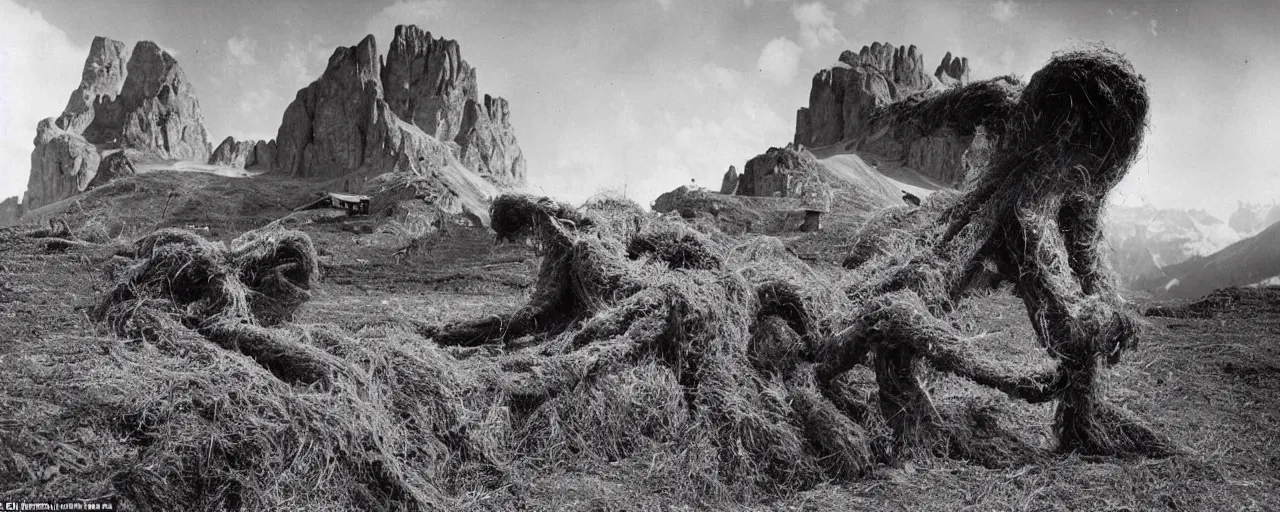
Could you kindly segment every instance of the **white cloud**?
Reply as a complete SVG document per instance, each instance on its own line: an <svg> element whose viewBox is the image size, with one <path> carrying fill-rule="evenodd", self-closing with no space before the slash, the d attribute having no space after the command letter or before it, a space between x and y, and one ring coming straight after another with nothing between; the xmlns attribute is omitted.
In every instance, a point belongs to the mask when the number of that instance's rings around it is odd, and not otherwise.
<svg viewBox="0 0 1280 512"><path fill-rule="evenodd" d="M78 86L88 47L74 44L65 32L47 22L39 12L22 7L9 0L0 0L0 19L5 20L5 29L0 31L0 199L22 193L27 185L30 169L30 158L38 122L44 118L59 116L65 107L71 92Z"/></svg>
<svg viewBox="0 0 1280 512"><path fill-rule="evenodd" d="M861 16L869 5L876 0L847 0L845 4L845 11L850 15L856 17Z"/></svg>
<svg viewBox="0 0 1280 512"><path fill-rule="evenodd" d="M383 9L379 14L390 18L403 19L407 23L432 20L437 19L445 8L445 2L441 0L418 0L412 1L398 0L391 5Z"/></svg>
<svg viewBox="0 0 1280 512"><path fill-rule="evenodd" d="M675 0L656 0L661 6L664 11L669 10L672 6Z"/></svg>
<svg viewBox="0 0 1280 512"><path fill-rule="evenodd" d="M248 116L261 115L268 112L275 113L282 112L287 104L275 90L267 88L246 91L240 96L240 100L237 106L238 111L243 115Z"/></svg>
<svg viewBox="0 0 1280 512"><path fill-rule="evenodd" d="M1158 23L1156 19L1151 19L1149 23L1150 32L1154 36L1158 36L1157 29Z"/></svg>
<svg viewBox="0 0 1280 512"><path fill-rule="evenodd" d="M1012 0L997 0L991 4L990 16L1002 23L1007 22L1017 16L1018 5Z"/></svg>
<svg viewBox="0 0 1280 512"><path fill-rule="evenodd" d="M257 41L251 38L244 36L234 36L227 40L227 50L230 58L241 65L250 66L257 64L256 58L254 55L257 45Z"/></svg>
<svg viewBox="0 0 1280 512"><path fill-rule="evenodd" d="M798 44L785 37L779 37L769 42L763 49L757 61L757 68L767 79L779 85L785 85L793 80L798 70L800 56L803 50Z"/></svg>
<svg viewBox="0 0 1280 512"><path fill-rule="evenodd" d="M290 41L281 58L280 71L284 79L291 81L286 86L296 88L301 88L319 77L323 70L327 57L321 47L321 39L319 35L314 35L304 46Z"/></svg>
<svg viewBox="0 0 1280 512"><path fill-rule="evenodd" d="M731 92L738 90L741 86L743 79L741 72L713 64L708 63L703 66L703 72L710 81L720 89L724 91Z"/></svg>
<svg viewBox="0 0 1280 512"><path fill-rule="evenodd" d="M845 41L842 35L835 27L835 15L826 5L821 2L810 3L794 5L791 10L793 16L801 26L801 41L808 47L817 47L821 45Z"/></svg>

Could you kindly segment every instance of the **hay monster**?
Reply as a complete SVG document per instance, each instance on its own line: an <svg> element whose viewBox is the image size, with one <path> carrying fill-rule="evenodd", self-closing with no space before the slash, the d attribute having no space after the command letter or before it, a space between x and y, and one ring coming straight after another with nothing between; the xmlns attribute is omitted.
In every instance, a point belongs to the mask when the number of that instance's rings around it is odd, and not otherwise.
<svg viewBox="0 0 1280 512"><path fill-rule="evenodd" d="M1101 248L1100 216L1107 194L1123 177L1139 149L1148 114L1148 99L1143 81L1119 54L1096 47L1059 54L1033 76L1013 106L990 164L962 195L937 195L921 208L887 212L867 226L846 264L858 278L847 290L861 303L851 326L823 346L822 378L832 378L873 355L882 411L900 440L925 434L937 419L913 369L918 359L1032 403L1059 400L1056 423L1060 449L1095 454L1165 455L1173 451L1169 442L1095 395L1095 382L1100 358L1111 364L1136 342L1139 324L1117 292ZM979 274L991 272L1013 285L1013 293L1023 301L1039 341L1059 363L1057 370L1039 375L1002 375L962 357L963 339L940 317L976 285ZM896 247L896 251L878 252L876 247Z"/></svg>
<svg viewBox="0 0 1280 512"><path fill-rule="evenodd" d="M891 209L868 223L845 266L850 269L839 298L827 293L821 280L796 278L804 273L786 258L764 258L754 249L721 255L706 238L660 230L604 228L594 215L547 200L506 195L493 206L494 229L502 240L533 236L544 248L543 269L530 301L514 313L422 331L442 344L465 345L567 337L571 341L553 351L574 361L575 370L544 381L538 392L575 385L652 349L668 355L674 371L708 413L738 427L769 415L732 415L732 404L759 402L771 378L784 382L786 408L754 403L778 420L759 422L757 454L784 453L795 461L842 460L840 466L855 474L868 464L867 408L839 388L843 373L867 363L876 371L880 416L893 433L889 456L906 448L947 446L954 453L977 457L984 448L964 445L966 412L939 411L917 380L920 361L1032 403L1059 400L1056 423L1060 450L1097 454L1162 456L1173 452L1170 442L1095 395L1099 358L1112 363L1135 342L1139 325L1118 295L1100 249L1100 214L1107 194L1125 174L1140 145L1149 107L1144 82L1120 55L1099 47L1058 54L1018 93L980 81L971 95L962 87L885 112L896 117L936 117L940 104L964 111L956 116L998 125L992 132L1002 135L989 165L962 193L938 193L922 206ZM974 288L990 286L993 279L1012 283L1043 346L1061 363L1055 371L1017 376L974 357L965 350L970 344L945 317Z"/></svg>

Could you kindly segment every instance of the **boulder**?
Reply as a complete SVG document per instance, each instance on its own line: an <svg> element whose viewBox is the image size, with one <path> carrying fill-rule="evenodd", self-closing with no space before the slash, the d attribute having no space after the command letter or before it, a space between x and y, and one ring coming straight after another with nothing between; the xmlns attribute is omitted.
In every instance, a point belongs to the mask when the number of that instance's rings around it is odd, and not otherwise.
<svg viewBox="0 0 1280 512"><path fill-rule="evenodd" d="M732 195L736 193L739 185L740 177L736 169L732 164L723 176L720 191L721 194Z"/></svg>
<svg viewBox="0 0 1280 512"><path fill-rule="evenodd" d="M93 189L107 184L115 180L135 175L136 170L132 162L124 150L113 152L102 158L97 171L94 177L88 185L87 189Z"/></svg>
<svg viewBox="0 0 1280 512"><path fill-rule="evenodd" d="M96 147L77 133L62 130L57 127L55 118L47 118L38 124L35 148L31 156L31 171L23 204L26 210L30 211L84 191L95 176L101 159Z"/></svg>
<svg viewBox="0 0 1280 512"><path fill-rule="evenodd" d="M127 44L99 36L94 38L82 72L82 80L78 88L73 91L63 112L56 122L58 128L75 133L81 133L92 123L97 109L103 108L103 104L112 102L120 93L125 81L130 53Z"/></svg>
<svg viewBox="0 0 1280 512"><path fill-rule="evenodd" d="M0 202L0 227L5 227L13 225L17 223L23 212L23 206L20 202L20 198L16 196L12 196Z"/></svg>

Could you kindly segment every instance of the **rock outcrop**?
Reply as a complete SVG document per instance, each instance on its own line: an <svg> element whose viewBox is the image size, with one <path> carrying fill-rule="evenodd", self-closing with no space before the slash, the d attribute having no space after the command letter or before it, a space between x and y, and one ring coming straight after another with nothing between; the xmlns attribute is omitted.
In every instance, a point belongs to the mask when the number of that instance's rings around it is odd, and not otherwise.
<svg viewBox="0 0 1280 512"><path fill-rule="evenodd" d="M523 183L525 176L525 162L510 123L509 105L505 99L479 95L476 72L460 55L460 48L457 41L437 38L413 25L401 25L396 28L384 65L379 73L386 101L395 115L441 141L457 143L459 159L469 168L499 184L512 185Z"/></svg>
<svg viewBox="0 0 1280 512"><path fill-rule="evenodd" d="M947 52L943 57L942 61L936 69L934 75L941 82L945 85L963 85L969 82L969 66L968 59L964 57L959 57L953 58L951 53Z"/></svg>
<svg viewBox="0 0 1280 512"><path fill-rule="evenodd" d="M213 150L208 160L208 164L230 166L250 170L271 170L274 164L276 145L275 140L258 140L236 141L233 137L229 136Z"/></svg>
<svg viewBox="0 0 1280 512"><path fill-rule="evenodd" d="M731 195L736 194L739 185L740 177L734 165L730 165L729 169L727 170L722 179L722 183L720 189L720 194Z"/></svg>
<svg viewBox="0 0 1280 512"><path fill-rule="evenodd" d="M736 195L766 197L801 197L801 183L810 178L815 178L823 174L815 157L803 148L790 146L783 148L774 147L748 161L738 182Z"/></svg>
<svg viewBox="0 0 1280 512"><path fill-rule="evenodd" d="M452 153L449 148L417 127L398 118L385 100L380 78L380 64L375 39L371 34L354 47L339 47L330 58L326 69L320 78L300 91L286 110L276 139L277 151L274 169L296 177L313 178L335 178L353 174L370 176L398 170L425 173L443 166Z"/></svg>
<svg viewBox="0 0 1280 512"><path fill-rule="evenodd" d="M110 171L99 183L133 170L132 158L163 160L179 159L205 162L209 155L209 146L195 91L172 56L152 42L141 41L130 52L124 43L97 36L93 41L82 72L82 82L72 93L62 114L39 122L31 159L31 170L22 210L27 212L87 190L101 168ZM107 151L113 153L111 158L103 159Z"/></svg>
<svg viewBox="0 0 1280 512"><path fill-rule="evenodd" d="M875 43L856 52L846 51L841 54L838 66L819 71L812 80L809 105L798 110L794 142L811 147L822 147L842 143L847 150L855 151L885 165L907 167L945 186L959 186L966 174L966 154L974 143L974 134L982 120L959 127L932 123L924 130L888 116L895 104L914 103L944 92L951 86L969 84L968 59L946 54L932 76L926 72L922 54L914 47ZM1008 78L1007 84L1012 94L1020 89L1020 84Z"/></svg>
<svg viewBox="0 0 1280 512"><path fill-rule="evenodd" d="M86 189L93 189L107 184L115 180L135 175L136 170L132 162L125 151L121 150L109 154L103 157L96 173L94 177Z"/></svg>
<svg viewBox="0 0 1280 512"><path fill-rule="evenodd" d="M48 118L38 123L35 149L31 156L31 171L23 204L27 212L51 203L69 197L85 190L96 174L101 158L97 148L78 133L58 129L55 118Z"/></svg>
<svg viewBox="0 0 1280 512"><path fill-rule="evenodd" d="M461 130L454 140L459 145L459 157L463 165L498 184L513 186L524 182L526 175L526 163L509 121L509 105L505 99L489 97L486 93L482 103L468 101L465 108Z"/></svg>
<svg viewBox="0 0 1280 512"><path fill-rule="evenodd" d="M6 227L17 223L23 212L23 207L17 196L12 196L0 202L0 227Z"/></svg>
<svg viewBox="0 0 1280 512"><path fill-rule="evenodd" d="M397 26L388 51L385 65L380 74L388 105L399 118L417 126L426 133L443 141L452 140L463 131L463 120L468 102L475 102L478 98L476 72L469 64L462 60L458 43L444 38L433 39L431 34L412 25Z"/></svg>

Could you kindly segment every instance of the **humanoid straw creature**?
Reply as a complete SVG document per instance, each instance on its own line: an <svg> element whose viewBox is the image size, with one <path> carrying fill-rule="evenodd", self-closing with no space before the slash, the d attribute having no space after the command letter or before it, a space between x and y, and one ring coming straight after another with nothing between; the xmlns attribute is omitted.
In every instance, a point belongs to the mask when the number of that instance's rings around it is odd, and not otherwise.
<svg viewBox="0 0 1280 512"><path fill-rule="evenodd" d="M580 382L654 346L678 353L681 382L695 387L702 368L688 360L709 361L708 350L754 351L768 315L786 319L787 337L803 345L787 354L799 361L786 367L789 381L813 383L832 404L855 421L861 416L835 389L840 375L870 359L879 389L879 407L898 447L926 444L946 431L945 422L915 374L920 361L1035 404L1058 399L1055 427L1061 450L1114 455L1167 455L1174 451L1169 441L1098 397L1094 389L1100 362L1113 363L1135 343L1139 325L1118 293L1101 249L1100 215L1107 195L1126 173L1140 146L1149 110L1144 81L1123 57L1107 49L1091 48L1058 54L1023 87L1008 77L974 83L908 101L880 112L880 119L926 133L942 127L971 132L976 124L986 125L999 139L988 166L960 193L938 193L919 206L895 208L869 221L844 265L851 274L844 287L848 310L836 313L845 322L818 322L821 306L794 294L796 284L747 276L756 299L741 303L754 323L742 333L714 324L730 318L714 318L708 323L681 322L701 295L735 296L734 284L705 279L677 286L654 277L650 268L625 265L617 235L591 216L552 201L506 196L493 205L493 227L503 239L534 235L545 248L542 276L528 304L507 315L431 329L426 332L442 344L470 345L576 331L566 356L578 361L573 377L537 386L540 390ZM1051 371L1018 376L973 356L965 348L981 341L964 337L945 318L975 287L990 286L992 278L1012 283L1012 293L1022 300L1039 342L1060 364ZM669 274L693 275L692 270L718 269L721 263L698 237L635 231L626 243L632 258L643 255L666 262ZM674 339L718 339L717 343L674 343Z"/></svg>

